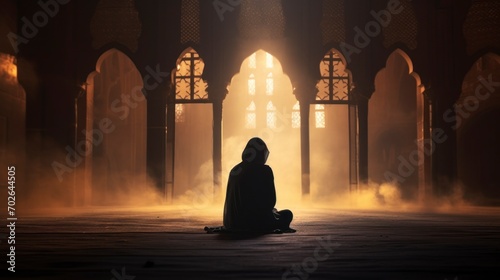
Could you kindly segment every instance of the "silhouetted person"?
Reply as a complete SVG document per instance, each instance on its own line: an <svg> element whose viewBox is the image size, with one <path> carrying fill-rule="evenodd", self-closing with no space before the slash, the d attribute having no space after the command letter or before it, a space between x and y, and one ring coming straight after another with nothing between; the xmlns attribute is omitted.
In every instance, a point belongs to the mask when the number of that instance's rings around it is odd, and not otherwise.
<svg viewBox="0 0 500 280"><path fill-rule="evenodd" d="M276 203L276 196L273 173L271 168L266 163L269 153L267 147L263 140L259 138L251 138L247 144L242 154L242 162L236 165L231 171L228 181L224 212L223 223L225 228L231 230L270 231L278 229L285 231L290 230L289 226L293 218L293 213L289 210L277 211L274 207Z"/></svg>

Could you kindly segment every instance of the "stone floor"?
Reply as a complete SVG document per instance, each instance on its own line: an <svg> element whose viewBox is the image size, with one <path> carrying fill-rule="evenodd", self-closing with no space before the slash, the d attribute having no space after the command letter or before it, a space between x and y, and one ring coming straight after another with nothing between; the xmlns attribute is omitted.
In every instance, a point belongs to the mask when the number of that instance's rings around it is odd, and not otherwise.
<svg viewBox="0 0 500 280"><path fill-rule="evenodd" d="M152 207L139 209L125 208L116 209L100 208L90 208L77 211L68 209L51 214L31 213L19 217L16 226L16 273L7 271L6 258L7 248L5 230L1 231L2 279L100 279L104 280L195 279L434 279L496 279L500 273L500 209L471 207L458 213L424 213L318 209L296 210L293 226L298 232L287 234L274 234L259 236L232 236L216 234L207 234L202 230L205 225L221 225L220 211L202 209L185 211L181 208Z"/></svg>

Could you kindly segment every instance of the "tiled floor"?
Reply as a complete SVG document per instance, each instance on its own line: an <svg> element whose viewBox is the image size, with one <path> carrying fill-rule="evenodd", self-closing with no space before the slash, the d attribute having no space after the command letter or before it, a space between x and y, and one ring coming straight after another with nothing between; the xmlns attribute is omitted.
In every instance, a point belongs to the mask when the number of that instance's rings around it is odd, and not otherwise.
<svg viewBox="0 0 500 280"><path fill-rule="evenodd" d="M206 225L221 225L220 212L202 209L186 211L180 209L162 208L122 209L90 208L78 213L66 210L62 213L48 215L30 214L19 218L16 227L16 273L7 272L6 258L7 246L4 237L1 244L2 266L1 279L100 279L104 280L191 279L434 279L497 279L500 273L500 209L490 208L470 208L460 213L404 213L372 211L318 209L296 211L293 226L298 232L291 234L275 234L260 236L231 236L205 233L202 228Z"/></svg>

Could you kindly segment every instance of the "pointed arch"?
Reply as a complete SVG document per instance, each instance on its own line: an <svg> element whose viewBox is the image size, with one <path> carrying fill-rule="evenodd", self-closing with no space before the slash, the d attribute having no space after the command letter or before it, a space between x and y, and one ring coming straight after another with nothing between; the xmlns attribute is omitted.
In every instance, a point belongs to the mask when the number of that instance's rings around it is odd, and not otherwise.
<svg viewBox="0 0 500 280"><path fill-rule="evenodd" d="M103 52L98 58L95 65L95 69L87 76L87 80L86 81L87 85L89 85L93 83L93 80L95 76L101 73L102 66L104 61L114 53L117 52L121 52L121 51L115 48L110 48Z"/></svg>
<svg viewBox="0 0 500 280"><path fill-rule="evenodd" d="M191 47L188 47L181 53L176 62L176 69L172 74L172 82L175 87L175 98L177 103L208 102L207 84L202 77L205 65L203 60L196 50Z"/></svg>
<svg viewBox="0 0 500 280"><path fill-rule="evenodd" d="M490 74L495 74L495 70L500 64L500 55L492 52L487 52L481 56L476 59L470 66L467 73L463 78L462 86L462 90L460 95L456 103L458 105L465 104L467 98L471 99L477 94L474 88L481 87L480 79L481 80L487 79ZM491 80L496 81L495 78Z"/></svg>
<svg viewBox="0 0 500 280"><path fill-rule="evenodd" d="M213 181L212 175L207 175L214 170L212 159L213 143L213 107L207 91L208 85L203 76L205 65L204 60L194 47L189 46L181 52L176 61L176 67L171 74L173 89L173 98L167 102L167 123L171 126L167 128L171 136L166 136L172 139L166 154L167 160L172 164L167 172L170 172L170 196L175 199L179 199L184 196L189 196L192 192L209 191L200 182L200 176L204 176L206 182ZM208 171L201 175L201 169Z"/></svg>
<svg viewBox="0 0 500 280"><path fill-rule="evenodd" d="M353 87L351 71L347 67L347 61L340 51L332 47L323 57L319 63L320 79L316 86L318 90L315 103L343 104L347 104L350 99L351 91Z"/></svg>
<svg viewBox="0 0 500 280"><path fill-rule="evenodd" d="M143 78L134 63L127 55L116 49L112 48L104 52L97 60L95 70L88 75L85 87L86 92L85 101L86 118L79 121L79 126L83 127L79 137L91 142L90 154L85 161L85 184L91 186L91 192L96 194L93 199L95 203L117 203L113 199L113 193L120 192L130 195L145 185L146 177L146 153L147 101L143 93ZM102 123L106 123L112 130L106 134L102 130ZM101 137L95 137L95 131L101 131ZM123 198L129 199L127 195Z"/></svg>
<svg viewBox="0 0 500 280"><path fill-rule="evenodd" d="M390 55L396 54L400 55L406 62L408 66L408 74L412 76L415 80L419 94L423 93L425 91L425 87L422 83L420 76L417 72L414 71L413 61L412 60L406 52L398 48Z"/></svg>
<svg viewBox="0 0 500 280"><path fill-rule="evenodd" d="M267 126L266 110L266 106L271 99L278 110L284 107L291 109L296 100L293 94L293 89L289 89L288 84L292 85L289 78L283 71L281 64L278 59L268 52L260 48L246 57L241 64L239 73L234 76L228 88L228 94L225 100L225 104L231 104L224 107L224 112L228 115L237 114L235 107L240 106L248 106L252 100L256 104L257 112L263 112L264 116L256 112L256 119L252 121L257 121L256 127ZM242 79L246 85L243 89L233 90L235 83L239 85L239 83ZM241 127L249 127L243 121L238 125L234 126L235 131ZM234 130L227 128L232 126L225 123L226 130ZM283 96L289 91L290 96ZM241 102L246 105L236 105ZM290 97L294 101L288 100ZM291 127L289 123L287 127Z"/></svg>
<svg viewBox="0 0 500 280"><path fill-rule="evenodd" d="M412 77L415 81L416 86L417 90L417 94L420 95L424 93L425 91L425 87L422 83L420 76L416 71L415 73L413 62L409 55L406 52L399 48L397 48L389 55L386 61L386 64L384 68L378 71L376 78L387 69L389 62L390 64L390 59L394 57L394 56L398 56L404 60L405 64L407 67L405 75L406 74L407 74Z"/></svg>
<svg viewBox="0 0 500 280"><path fill-rule="evenodd" d="M388 174L398 174L398 158L405 158L414 157L417 163L405 178L397 182L400 186L403 196L408 199L424 199L430 191L430 156L425 156L421 153L417 153L416 159L413 151L423 151L425 140L430 138L430 104L423 95L425 88L422 84L419 74L415 72L412 60L402 49L396 49L387 58L385 67L378 72L375 79L375 91L369 102L369 143L370 147L369 168L372 180L379 182L386 182L395 179Z"/></svg>
<svg viewBox="0 0 500 280"><path fill-rule="evenodd" d="M234 75L233 78L242 72L248 69L255 69L260 66L265 69L269 72L275 73L281 73L289 77L288 73L285 72L283 68L283 64L277 53L264 48L253 48L250 50L245 51L243 55L240 57L241 61L239 72Z"/></svg>
<svg viewBox="0 0 500 280"><path fill-rule="evenodd" d="M352 75L348 68L346 59L339 50L329 47L317 61L319 78L316 84L317 91L314 99L309 103L300 104L301 108L307 106L309 114L300 117L309 119L309 125L301 131L303 137L308 132L310 136L309 155L302 155L310 158L310 181L312 186L310 193L317 199L321 200L326 196L332 194L338 195L348 191L348 186L355 183L350 174L358 169L352 167L357 165L357 160L350 157L350 150L357 150L357 138L351 138L350 130L357 132L357 115L351 123L349 111L357 106L351 96L351 91L353 87ZM336 166L325 170L324 166ZM330 183L332 178L333 176L335 183Z"/></svg>
<svg viewBox="0 0 500 280"><path fill-rule="evenodd" d="M280 159L280 155L286 155L297 160L286 167L292 175L279 174L275 178L278 188L277 195L282 196L286 193L294 192L290 196L298 199L300 195L299 187L300 177L300 139L298 129L293 129L288 115L290 110L297 101L294 95L291 81L287 74L283 72L282 64L275 56L263 49L259 49L250 53L246 53L247 57L242 58L238 73L234 75L228 88L228 94L224 100L222 113L223 129L223 149L222 158L223 170L228 171L222 173L223 181L236 160L240 159L240 152L250 137L259 136L267 143L269 149L277 157L271 157L269 163L275 168L281 168L280 165L286 165ZM298 188L294 191L279 192L279 188L286 187ZM249 81L252 86L252 90L249 91ZM255 94L253 88L255 81Z"/></svg>

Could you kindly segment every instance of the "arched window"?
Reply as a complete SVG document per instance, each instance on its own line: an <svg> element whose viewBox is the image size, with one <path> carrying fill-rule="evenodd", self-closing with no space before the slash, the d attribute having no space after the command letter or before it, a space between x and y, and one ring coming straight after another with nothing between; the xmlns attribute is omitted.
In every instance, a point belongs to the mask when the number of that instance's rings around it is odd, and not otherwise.
<svg viewBox="0 0 500 280"><path fill-rule="evenodd" d="M274 66L274 62L273 57L270 53L266 53L266 68L273 68Z"/></svg>
<svg viewBox="0 0 500 280"><path fill-rule="evenodd" d="M275 129L277 125L276 107L274 105L272 101L269 101L267 105L267 127L273 129Z"/></svg>
<svg viewBox="0 0 500 280"><path fill-rule="evenodd" d="M176 104L175 107L175 122L177 123L181 123L185 121L184 106L183 104Z"/></svg>
<svg viewBox="0 0 500 280"><path fill-rule="evenodd" d="M349 73L346 69L346 65L340 54L334 50L331 50L325 55L320 64L321 79L317 85L318 92L316 98L317 101L321 101L321 103L344 104L348 104L351 87L351 79Z"/></svg>
<svg viewBox="0 0 500 280"><path fill-rule="evenodd" d="M255 75L253 74L251 74L248 81L248 91L249 95L255 95L256 91L256 86Z"/></svg>
<svg viewBox="0 0 500 280"><path fill-rule="evenodd" d="M257 62L256 53L253 53L249 58L248 67L252 69L255 69L257 66Z"/></svg>
<svg viewBox="0 0 500 280"><path fill-rule="evenodd" d="M250 129L255 129L265 127L273 129L278 126L278 114L277 109L280 105L281 100L276 99L275 90L279 81L279 73L274 69L275 65L275 58L270 54L264 51L259 50L248 57L246 64L248 66L245 70L245 75L248 75L247 88L248 95L245 101L247 105L246 111L245 128Z"/></svg>
<svg viewBox="0 0 500 280"><path fill-rule="evenodd" d="M325 106L321 104L316 104L315 107L315 127L318 128L325 128L326 126L325 110Z"/></svg>
<svg viewBox="0 0 500 280"><path fill-rule="evenodd" d="M180 24L181 26L181 45L189 42L199 43L200 39L200 5L199 0L182 0L181 9L181 20Z"/></svg>
<svg viewBox="0 0 500 280"><path fill-rule="evenodd" d="M248 129L255 129L256 127L256 107L255 102L252 101L246 110L246 123L245 127Z"/></svg>
<svg viewBox="0 0 500 280"><path fill-rule="evenodd" d="M266 93L268 96L272 96L274 92L274 82L273 75L274 74L270 73L267 75L266 82Z"/></svg>
<svg viewBox="0 0 500 280"><path fill-rule="evenodd" d="M315 105L313 111L315 119L315 128L326 128L327 125L325 111L325 104L341 104L348 105L349 103L351 88L352 88L351 81L351 77L349 72L346 68L346 62L342 55L334 49L332 49L324 56L320 63L320 71L321 77L317 85L318 91L316 97Z"/></svg>
<svg viewBox="0 0 500 280"><path fill-rule="evenodd" d="M325 105L320 104L316 104L314 107L314 112L315 128L326 128L326 124ZM301 124L300 109L300 105L298 100L294 106L293 105L291 117L292 128L300 128Z"/></svg>
<svg viewBox="0 0 500 280"><path fill-rule="evenodd" d="M195 101L208 100L208 95L206 90L207 86L206 82L202 79L202 75L204 67L204 63L196 51L189 49L178 61L177 68L174 79L176 92L176 100L183 102Z"/></svg>

